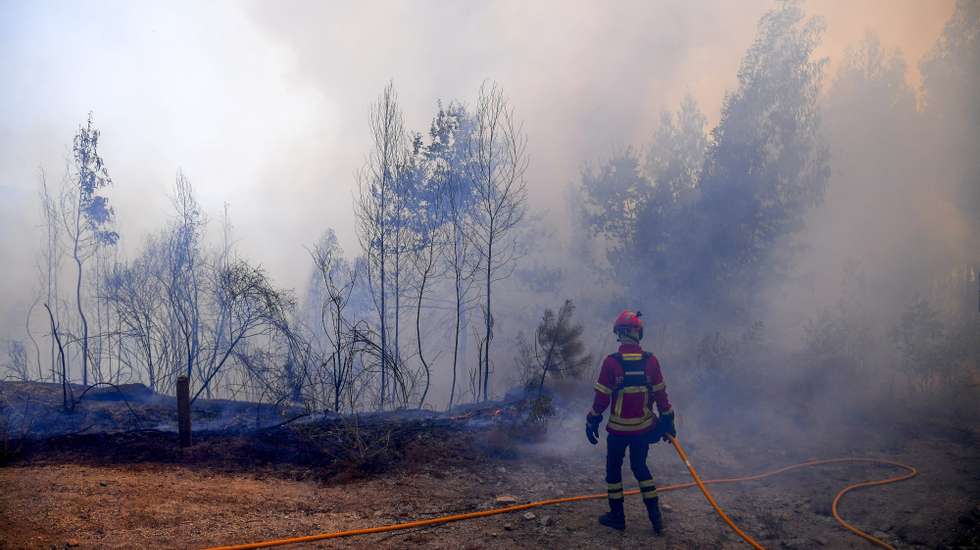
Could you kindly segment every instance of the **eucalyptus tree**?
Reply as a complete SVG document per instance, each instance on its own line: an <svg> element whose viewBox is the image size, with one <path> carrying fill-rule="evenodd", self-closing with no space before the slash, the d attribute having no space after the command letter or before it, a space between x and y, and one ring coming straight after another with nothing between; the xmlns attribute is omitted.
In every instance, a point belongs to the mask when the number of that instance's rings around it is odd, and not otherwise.
<svg viewBox="0 0 980 550"><path fill-rule="evenodd" d="M71 167L67 184L62 193L60 207L62 221L70 242L72 258L76 264L75 305L81 322L82 366L83 385L88 385L89 363L89 323L83 300L83 273L85 264L101 247L115 245L119 236L112 228L114 212L107 198L100 193L113 183L98 149L100 134L93 121L91 112L84 126L80 126L73 140Z"/></svg>
<svg viewBox="0 0 980 550"><path fill-rule="evenodd" d="M607 256L629 292L655 302L658 308L672 310L664 315L699 325L722 324L743 317L755 304L762 286L785 271L791 254L786 248L787 238L801 229L808 211L822 199L830 173L828 148L822 136L817 102L826 60L813 56L824 24L818 18L807 18L797 2L782 2L762 17L756 38L740 62L737 88L726 96L718 125L706 136L704 132L705 119L692 100L685 100L676 116L665 116L644 161L631 151L616 157L597 171L585 171L582 187L586 225L609 242ZM714 312L710 319L699 313L708 310Z"/></svg>
<svg viewBox="0 0 980 550"><path fill-rule="evenodd" d="M406 249L412 268L413 297L415 302L415 335L417 354L425 384L418 402L420 408L424 405L431 385L432 366L426 358L422 326L422 312L427 306L427 290L431 290L433 283L443 275L446 270L443 260L446 244L447 213L444 206L445 199L440 179L434 175L433 167L437 165L422 144L421 136L416 136L413 143L413 154L405 176L412 178L411 192L406 197L406 202L412 214L408 219L406 235Z"/></svg>
<svg viewBox="0 0 980 550"><path fill-rule="evenodd" d="M683 288L690 298L720 313L719 318L746 313L770 275L784 270L777 252L785 237L802 229L807 209L821 201L830 175L828 148L821 134L818 101L826 59L814 57L824 25L820 18L807 18L798 3L783 2L762 17L756 38L744 56L738 72L738 87L724 99L720 122L713 130L699 182L699 197L694 208L688 208L687 224L677 243L674 259L681 260L681 255L700 258L696 264L675 262L681 268L670 286Z"/></svg>
<svg viewBox="0 0 980 550"><path fill-rule="evenodd" d="M476 198L468 236L480 257L483 288L483 333L481 345L482 353L478 385L482 392L482 400L488 400L491 367L490 356L494 322L492 304L493 283L509 277L513 270L518 253L514 230L523 219L526 211L526 189L525 174L528 164L527 137L509 102L498 85L485 83L480 89L469 143L470 165L468 170Z"/></svg>
<svg viewBox="0 0 980 550"><path fill-rule="evenodd" d="M401 229L402 210L399 199L401 171L407 151L406 136L403 119L393 84L389 83L371 109L369 123L373 146L366 165L358 177L358 195L355 202L355 212L357 219L357 234L367 259L367 278L378 315L379 325L379 363L380 387L378 397L378 409L384 409L389 387L388 374L397 367L398 351L389 350L389 319L388 298L392 282L389 276L394 251L397 265L400 261Z"/></svg>
<svg viewBox="0 0 980 550"><path fill-rule="evenodd" d="M453 316L451 382L448 407L452 408L455 400L461 349L461 339L465 339L466 317L473 298L472 293L480 263L479 258L468 234L477 199L472 177L470 140L473 127L473 118L460 102L450 102L446 107L441 105L430 127L428 144L425 149L428 188L439 201L433 201L430 210L439 213L431 222L441 223L438 233L433 235L432 244L441 241L444 250L441 256L443 264L441 271L446 271L451 279L453 294Z"/></svg>

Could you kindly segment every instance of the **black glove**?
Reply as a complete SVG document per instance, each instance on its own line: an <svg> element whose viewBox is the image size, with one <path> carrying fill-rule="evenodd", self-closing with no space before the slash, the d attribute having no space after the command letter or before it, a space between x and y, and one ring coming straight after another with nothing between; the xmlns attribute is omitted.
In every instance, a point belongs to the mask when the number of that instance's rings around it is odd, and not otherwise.
<svg viewBox="0 0 980 550"><path fill-rule="evenodd" d="M659 418L656 430L663 440L669 442L670 440L667 436L669 435L675 437L677 434L674 422L674 414L672 411L666 414L662 414Z"/></svg>
<svg viewBox="0 0 980 550"><path fill-rule="evenodd" d="M594 445L598 443L599 434L598 431L602 419L602 415L595 415L588 413L586 421L586 435L590 443Z"/></svg>

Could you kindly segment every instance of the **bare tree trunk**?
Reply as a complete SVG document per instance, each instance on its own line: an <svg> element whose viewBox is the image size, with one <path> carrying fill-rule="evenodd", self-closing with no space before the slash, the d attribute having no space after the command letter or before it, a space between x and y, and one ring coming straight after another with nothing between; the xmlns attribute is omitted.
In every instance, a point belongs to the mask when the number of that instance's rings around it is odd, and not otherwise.
<svg viewBox="0 0 980 550"><path fill-rule="evenodd" d="M430 388L431 378L431 370L429 365L424 356L422 343L421 320L421 314L426 284L434 263L434 243L430 242L425 246L428 253L427 261L424 269L421 275L416 312L416 335L419 357L424 369L426 378L425 387L419 402L419 409L423 407L425 401Z"/></svg>
<svg viewBox="0 0 980 550"><path fill-rule="evenodd" d="M79 251L79 243L81 226L80 222L81 216L81 204L78 204L76 210L75 233L73 241L73 258L75 261L77 269L76 288L76 302L77 310L81 319L83 332L82 337L82 357L83 385L88 387L88 322L83 310L81 293L82 285L82 272L83 266Z"/></svg>
<svg viewBox="0 0 980 550"><path fill-rule="evenodd" d="M335 345L335 360L334 364L335 380L334 411L340 413L340 399L342 391L342 384L344 383L345 373L342 366L341 357L342 350L341 337L341 306L339 300L334 301L336 309L335 332L336 336Z"/></svg>
<svg viewBox="0 0 980 550"><path fill-rule="evenodd" d="M493 230L491 221L491 226L490 233L491 237L488 242L487 255L486 278L486 300L485 323L484 363L483 383L483 400L488 401L488 390L490 367L490 347L492 336L492 328L493 322L491 308L491 290L492 274L493 240L492 236Z"/></svg>
<svg viewBox="0 0 980 550"><path fill-rule="evenodd" d="M97 337L94 343L93 357L92 363L94 384L103 381L102 370L102 357L103 345L102 340L105 333L102 316L102 307L99 299L100 289L100 283L102 276L102 259L97 252L95 255L95 276L94 280L91 284L94 292L96 333Z"/></svg>
<svg viewBox="0 0 980 550"><path fill-rule="evenodd" d="M387 359L386 320L386 294L385 275L386 271L385 262L385 233L382 229L380 240L380 335L380 349L381 373L380 400L379 409L384 410L385 395L386 389ZM383 219L385 206L385 194L382 190L381 201L381 208L382 212L381 216Z"/></svg>
<svg viewBox="0 0 980 550"><path fill-rule="evenodd" d="M512 266L517 254L518 245L511 232L522 220L525 212L526 194L523 176L527 166L526 139L521 126L514 118L513 112L500 89L495 85L485 85L481 87L476 115L475 130L470 153L475 165L473 176L479 208L474 224L473 237L485 270L485 321L480 363L482 367L482 398L485 402L489 398L490 350L493 337L492 283L508 276L502 273Z"/></svg>
<svg viewBox="0 0 980 550"><path fill-rule="evenodd" d="M374 149L361 183L360 197L356 204L361 245L368 255L370 265L377 268L380 286L372 295L378 310L380 325L380 347L379 351L380 377L379 409L384 409L389 389L389 369L397 368L397 364L392 367L388 339L387 298L389 282L387 276L391 226L391 208L398 205L390 203L393 187L397 182L401 151L404 145L404 128L393 85L389 83L377 103L373 105L370 120ZM399 328L397 316L400 305L396 288L396 327ZM397 373L392 371L396 376L391 383L397 385ZM374 266L374 254L377 250L377 264ZM374 284L369 274L369 284Z"/></svg>
<svg viewBox="0 0 980 550"><path fill-rule="evenodd" d="M396 374L396 377L401 366L400 345L400 304L401 290L400 286L401 250L401 225L400 221L401 213L401 203L400 190L396 188L396 192L394 196L395 202L395 241L393 253L394 257L394 297L395 301L394 308L394 338L393 363L392 367ZM395 186L400 186L400 182L396 182Z"/></svg>
<svg viewBox="0 0 980 550"><path fill-rule="evenodd" d="M461 324L462 320L462 304L461 273L459 268L454 269L455 289L455 320L454 339L451 389L449 403L449 409L451 409L454 403L455 389L457 381L458 360L459 354Z"/></svg>
<svg viewBox="0 0 980 550"><path fill-rule="evenodd" d="M55 233L57 226L55 219L54 203L49 194L43 169L40 174L42 199L44 209L47 232L47 251L45 261L47 284L47 291L46 304L54 303L57 311L57 271L56 264L57 234ZM51 340L50 354L51 382L56 381L55 367L57 348L53 336ZM42 375L41 380L45 379Z"/></svg>
<svg viewBox="0 0 980 550"><path fill-rule="evenodd" d="M58 347L62 376L63 402L63 406L66 411L70 410L69 403L69 389L67 378L67 368L64 351L55 321L51 310L45 302L44 306L48 313L51 326L52 334Z"/></svg>
<svg viewBox="0 0 980 550"><path fill-rule="evenodd" d="M43 380L43 371L41 365L41 353L39 344L34 336L30 326L30 321L33 311L41 297L36 297L29 309L25 324L25 330L35 349L36 358L39 377L38 380Z"/></svg>

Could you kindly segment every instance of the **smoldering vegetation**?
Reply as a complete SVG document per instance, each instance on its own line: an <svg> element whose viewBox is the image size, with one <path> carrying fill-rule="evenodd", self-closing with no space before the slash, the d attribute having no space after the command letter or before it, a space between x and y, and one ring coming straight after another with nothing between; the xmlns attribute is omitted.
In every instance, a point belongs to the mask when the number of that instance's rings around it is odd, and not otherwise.
<svg viewBox="0 0 980 550"><path fill-rule="evenodd" d="M63 178L38 182L44 224L38 280L22 334L9 334L6 378L61 384L64 415L76 408L76 385L142 383L153 393L172 394L178 375L190 378L194 400L231 399L314 415L421 409L443 410L511 395L524 399L521 417L535 426L552 414L578 418L585 409L600 356L612 350L611 320L623 308L641 309L649 326L644 345L659 355L683 429L738 429L747 434L829 436L848 426L875 426L899 433L927 420L955 430L977 424L980 341L977 269L980 264L980 74L980 4L962 0L932 52L923 60L906 60L871 37L853 47L833 75L815 54L823 25L792 2L780 3L762 18L715 127L691 98L665 114L651 139L607 158L582 159L582 176L567 188L568 216L534 210L527 202L528 143L548 138L524 133L521 106L510 102L502 85L488 82L472 97L436 102L429 129L407 129L394 83L381 90L364 125L373 142L355 179L358 250L342 250L331 227L310 227L309 255L295 263L310 279L306 289L281 289L261 266L238 253L233 218L229 211L207 215L197 200L191 174L176 174L169 222L152 235L132 235L114 223L111 172L98 150L101 137L92 117L76 132ZM908 62L918 62L924 79L921 91L911 88L905 71ZM119 253L119 239L142 243L134 255Z"/></svg>

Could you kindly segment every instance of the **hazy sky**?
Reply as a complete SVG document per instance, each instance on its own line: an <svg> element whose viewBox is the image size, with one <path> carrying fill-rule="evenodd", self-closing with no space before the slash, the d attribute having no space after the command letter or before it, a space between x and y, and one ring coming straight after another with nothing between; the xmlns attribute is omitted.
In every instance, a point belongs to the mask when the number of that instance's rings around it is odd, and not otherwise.
<svg viewBox="0 0 980 550"><path fill-rule="evenodd" d="M167 197L177 169L183 168L215 222L227 200L242 253L267 267L281 286L300 287L308 278L306 246L332 226L349 252L355 248L351 209L353 174L362 164L369 146L367 110L389 78L395 81L409 127L425 132L439 99L471 102L484 78L499 81L526 125L531 161L528 177L533 205L543 210L562 201L563 187L575 180L584 162L596 161L623 146L645 142L661 109L675 107L685 93L693 94L714 124L726 89L732 89L739 60L753 38L758 19L772 4L770 0L619 2L69 2L0 0L0 104L0 256L8 270L0 281L0 327L22 317L29 297L39 236L38 171L44 168L51 183L60 180L74 131L91 109L102 132L101 151L116 185L111 193L126 253L136 251L145 235L167 220ZM826 17L827 29L820 53L834 60L871 30L889 47L904 51L913 83L918 84L917 62L935 42L952 11L952 0L809 1L807 12Z"/></svg>

